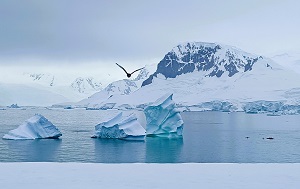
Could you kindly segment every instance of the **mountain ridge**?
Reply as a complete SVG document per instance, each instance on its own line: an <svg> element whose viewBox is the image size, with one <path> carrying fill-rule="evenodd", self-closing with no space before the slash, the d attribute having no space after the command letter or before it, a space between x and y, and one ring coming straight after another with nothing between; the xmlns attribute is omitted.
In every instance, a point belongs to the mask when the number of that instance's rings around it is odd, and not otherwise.
<svg viewBox="0 0 300 189"><path fill-rule="evenodd" d="M112 107L116 108L130 105L130 107L144 107L166 93L174 93L174 99L179 106L186 107L200 106L200 104L208 102L225 102L226 106L229 104L236 104L237 109L241 110L243 105L248 102L263 100L274 101L284 101L290 103L297 103L300 101L296 99L296 95L287 95L287 91L298 91L300 81L299 75L294 72L287 70L269 58L249 53L232 46L222 46L216 43L188 42L177 46L167 53L157 66L155 71L143 81L141 87L127 94L111 94L109 98L103 99L90 98L85 101L89 106L98 107L108 104Z"/></svg>
<svg viewBox="0 0 300 189"><path fill-rule="evenodd" d="M178 45L168 52L164 57L159 63L156 72L143 82L142 86L148 85L153 81L153 77L157 77L158 74L162 74L166 78L174 78L179 75L193 72L194 71L204 71L208 77L220 77L224 74L226 74L230 77L239 72L243 72L250 71L252 67L259 59L263 59L263 57L251 54L243 51L235 47L226 45L222 45L215 43L193 42L187 42Z"/></svg>

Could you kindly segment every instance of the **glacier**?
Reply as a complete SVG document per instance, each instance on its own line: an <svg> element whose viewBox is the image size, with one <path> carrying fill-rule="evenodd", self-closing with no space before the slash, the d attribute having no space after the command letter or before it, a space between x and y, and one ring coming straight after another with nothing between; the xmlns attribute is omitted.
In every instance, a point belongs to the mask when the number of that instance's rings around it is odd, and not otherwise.
<svg viewBox="0 0 300 189"><path fill-rule="evenodd" d="M244 112L247 113L257 114L260 113L272 113L268 115L293 115L300 114L300 105L298 104L287 104L281 101L270 101L261 100L257 101L251 102L246 103L243 107Z"/></svg>
<svg viewBox="0 0 300 189"><path fill-rule="evenodd" d="M39 114L37 114L27 120L17 128L13 130L9 131L9 133L4 135L3 138L4 139L18 140L31 139L55 138L59 138L62 135L60 131L48 120L43 116Z"/></svg>
<svg viewBox="0 0 300 189"><path fill-rule="evenodd" d="M237 103L226 101L215 100L211 101L200 103L193 105L188 106L186 105L178 104L177 107L180 111L211 111L230 112L234 112L239 110L239 104Z"/></svg>
<svg viewBox="0 0 300 189"><path fill-rule="evenodd" d="M146 118L146 130L147 136L155 136L172 138L177 137L182 137L183 127L183 121L179 111L176 109L175 104L172 98L173 98L173 94L166 94L144 109L144 111Z"/></svg>
<svg viewBox="0 0 300 189"><path fill-rule="evenodd" d="M144 140L145 138L146 132L145 130L138 121L136 115L133 113L127 116L123 116L123 112L121 112L112 118L107 121L100 123L99 124L95 126L95 134L91 137L94 138L110 138L115 139L134 140Z"/></svg>

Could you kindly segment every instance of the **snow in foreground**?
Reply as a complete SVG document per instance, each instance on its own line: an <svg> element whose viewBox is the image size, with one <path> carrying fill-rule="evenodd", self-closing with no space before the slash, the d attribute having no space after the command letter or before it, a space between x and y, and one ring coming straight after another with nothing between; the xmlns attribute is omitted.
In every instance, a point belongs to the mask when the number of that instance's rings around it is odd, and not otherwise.
<svg viewBox="0 0 300 189"><path fill-rule="evenodd" d="M197 164L193 163L189 164L104 164L82 163L0 163L0 178L1 188L9 189L12 188L21 188L25 189L34 188L52 189L65 188L123 188L121 189L144 188L217 188L243 189L252 188L288 188L290 189L299 188L300 184L300 164Z"/></svg>

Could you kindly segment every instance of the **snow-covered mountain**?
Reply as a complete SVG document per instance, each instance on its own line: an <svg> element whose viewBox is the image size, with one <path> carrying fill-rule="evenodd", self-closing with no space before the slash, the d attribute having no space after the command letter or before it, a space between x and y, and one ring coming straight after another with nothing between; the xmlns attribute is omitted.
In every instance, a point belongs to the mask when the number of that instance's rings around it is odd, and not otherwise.
<svg viewBox="0 0 300 189"><path fill-rule="evenodd" d="M252 66L259 60L264 58L263 57L250 54L242 51L242 50L226 45L221 45L213 43L199 43L196 42L192 43L186 43L178 45L165 55L158 65L156 72L143 82L143 86L147 85L152 83L153 77L157 77L158 74L162 74L166 78L175 78L176 76L197 71L205 72L205 76L212 77L221 77L223 74L231 77L238 73L250 71L252 70Z"/></svg>
<svg viewBox="0 0 300 189"><path fill-rule="evenodd" d="M270 58L273 60L284 67L285 67L298 73L300 73L300 53L297 53L294 52L290 53L284 53L275 55Z"/></svg>
<svg viewBox="0 0 300 189"><path fill-rule="evenodd" d="M166 93L174 93L174 100L180 106L190 108L195 106L199 107L207 105L211 102L228 102L231 106L235 106L240 109L242 104L259 100L276 101L283 101L287 103L299 103L300 99L300 79L299 74L284 68L272 60L265 57L248 53L231 46L212 43L193 42L191 43L184 43L175 47L169 52L165 56L159 63L155 72L142 82L142 87L135 90L130 93L125 94L110 93L109 98L100 99L98 95L104 91L102 91L85 100L85 105L101 107L111 103L116 108L128 105L135 107L142 107L158 98Z"/></svg>
<svg viewBox="0 0 300 189"><path fill-rule="evenodd" d="M61 77L62 76L57 76L45 73L26 73L22 74L26 77L28 76L30 81L32 81L36 84L38 84L47 87L52 87L54 88L58 86L70 87L77 93L86 94L90 95L97 91L103 90L102 89L102 84L100 81L96 81L93 77L79 77L75 78L73 77L69 77L65 78L65 76Z"/></svg>
<svg viewBox="0 0 300 189"><path fill-rule="evenodd" d="M40 73L23 73L23 74L25 77L28 76L30 80L31 80L42 85L49 86L54 86L56 83L55 76L50 74Z"/></svg>
<svg viewBox="0 0 300 189"><path fill-rule="evenodd" d="M138 72L138 73L137 77L132 80L130 79L125 79L116 81L111 83L105 88L99 92L98 92L86 99L84 99L76 104L81 107L85 107L96 108L104 101L105 101L115 95L128 95L133 92L137 90L141 87L143 81L147 78L152 74L153 74L157 65L155 64L151 64L153 65L146 65L145 68Z"/></svg>
<svg viewBox="0 0 300 189"><path fill-rule="evenodd" d="M30 105L41 106L50 105L63 102L76 102L93 94L97 92L102 90L102 83L96 79L92 77L79 77L75 75L56 75L48 73L34 73L25 72L21 73L14 73L13 77L18 79L12 81L8 78L1 78L0 83L2 87L2 93L0 103L0 105L9 105L12 103L17 103L20 105ZM25 98L28 100L23 100L25 94L29 93L30 90L32 95L29 95ZM11 96L8 98L3 98L6 96ZM36 95L38 94L42 94L44 95ZM44 96L48 96L45 99ZM36 98L39 96L40 99Z"/></svg>
<svg viewBox="0 0 300 189"><path fill-rule="evenodd" d="M80 93L86 93L90 94L96 91L100 91L102 88L102 83L100 82L94 81L96 80L92 77L85 78L79 77L77 78L76 78L74 82L72 82L71 86L74 90L79 92Z"/></svg>
<svg viewBox="0 0 300 189"><path fill-rule="evenodd" d="M47 106L56 103L63 102L71 100L69 99L56 93L51 92L48 90L46 90L28 86L23 84L6 84L0 83L0 105L5 106L17 103L18 105L25 106Z"/></svg>

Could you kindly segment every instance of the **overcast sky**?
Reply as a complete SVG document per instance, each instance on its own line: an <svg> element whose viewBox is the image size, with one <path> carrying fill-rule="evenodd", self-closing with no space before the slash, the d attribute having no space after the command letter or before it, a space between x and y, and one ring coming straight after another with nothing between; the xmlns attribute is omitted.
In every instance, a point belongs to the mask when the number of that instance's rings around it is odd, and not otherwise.
<svg viewBox="0 0 300 189"><path fill-rule="evenodd" d="M141 66L147 63L157 63L170 50L179 43L190 41L219 42L235 46L249 52L265 55L272 53L294 50L300 52L300 1L296 0L194 0L174 0L170 1L154 0L145 1L139 0L50 0L46 1L36 0L0 0L0 65L17 64L51 65L66 64L86 64L90 63L101 66L110 66L116 62L126 64L130 67Z"/></svg>

